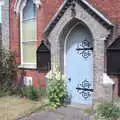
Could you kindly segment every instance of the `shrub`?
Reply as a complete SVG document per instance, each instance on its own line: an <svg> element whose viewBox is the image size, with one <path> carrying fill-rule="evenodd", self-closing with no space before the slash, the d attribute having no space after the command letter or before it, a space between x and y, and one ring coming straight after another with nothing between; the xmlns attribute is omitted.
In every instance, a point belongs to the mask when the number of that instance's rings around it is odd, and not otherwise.
<svg viewBox="0 0 120 120"><path fill-rule="evenodd" d="M8 95L8 93L3 91L0 91L0 97L2 97Z"/></svg>
<svg viewBox="0 0 120 120"><path fill-rule="evenodd" d="M15 85L17 86L14 86L11 90L9 94L12 95L24 96L23 95L23 88L19 85Z"/></svg>
<svg viewBox="0 0 120 120"><path fill-rule="evenodd" d="M35 100L36 101L40 98L38 89L32 86L28 86L28 87L23 88L22 92L23 90L23 96L25 96L31 100Z"/></svg>
<svg viewBox="0 0 120 120"><path fill-rule="evenodd" d="M35 101L39 100L39 98L46 96L46 89L44 88L38 87L40 88L36 88L33 86L29 86L25 87L20 89L22 90L18 89L19 95L24 96L32 100L36 100ZM16 94L16 93L15 92L15 94Z"/></svg>
<svg viewBox="0 0 120 120"><path fill-rule="evenodd" d="M84 112L90 116L90 115L94 114L94 112L93 108L87 108L89 109L85 109Z"/></svg>
<svg viewBox="0 0 120 120"><path fill-rule="evenodd" d="M99 119L99 117L104 119L107 120L117 120L120 116L120 108L115 105L114 103L110 102L108 103L106 103L98 105L97 109L97 113L98 117Z"/></svg>
<svg viewBox="0 0 120 120"><path fill-rule="evenodd" d="M15 73L17 66L15 62L14 55L14 54L9 51L4 49L0 49L0 91L7 92L11 90L12 89L13 81L15 74Z"/></svg>
<svg viewBox="0 0 120 120"><path fill-rule="evenodd" d="M57 108L58 107L64 103L67 95L66 85L65 84L65 80L63 76L60 72L55 72L53 73L52 73L48 80L48 97L50 104L53 108Z"/></svg>
<svg viewBox="0 0 120 120"><path fill-rule="evenodd" d="M47 95L46 90L47 89L43 87L39 87L38 89L39 93L38 91L40 97L45 97Z"/></svg>

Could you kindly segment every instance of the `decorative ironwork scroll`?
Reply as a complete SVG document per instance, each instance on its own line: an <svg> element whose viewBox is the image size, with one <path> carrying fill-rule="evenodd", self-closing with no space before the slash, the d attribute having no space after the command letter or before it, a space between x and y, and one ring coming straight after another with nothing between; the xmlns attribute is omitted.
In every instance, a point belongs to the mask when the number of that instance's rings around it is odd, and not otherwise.
<svg viewBox="0 0 120 120"><path fill-rule="evenodd" d="M85 80L81 83L83 84L78 84L77 88L75 89L77 90L79 94L81 94L84 99L88 99L91 95L91 92L93 92L93 89L89 88L91 87L91 83L90 85L89 81Z"/></svg>
<svg viewBox="0 0 120 120"><path fill-rule="evenodd" d="M82 55L82 57L86 59L90 56L91 56L91 50L93 50L93 46L92 48L88 40L84 39L86 40L84 40L79 44L78 44L76 49L78 53L78 54Z"/></svg>

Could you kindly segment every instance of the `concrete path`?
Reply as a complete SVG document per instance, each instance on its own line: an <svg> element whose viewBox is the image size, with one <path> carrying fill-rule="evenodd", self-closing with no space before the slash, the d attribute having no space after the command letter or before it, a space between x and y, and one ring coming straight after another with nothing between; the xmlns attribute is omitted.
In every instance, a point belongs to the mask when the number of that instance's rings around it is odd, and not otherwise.
<svg viewBox="0 0 120 120"><path fill-rule="evenodd" d="M89 117L84 115L84 113L79 109L71 107L62 107L60 108L55 111L46 111L34 113L29 116L28 116L24 118L18 120L89 120Z"/></svg>

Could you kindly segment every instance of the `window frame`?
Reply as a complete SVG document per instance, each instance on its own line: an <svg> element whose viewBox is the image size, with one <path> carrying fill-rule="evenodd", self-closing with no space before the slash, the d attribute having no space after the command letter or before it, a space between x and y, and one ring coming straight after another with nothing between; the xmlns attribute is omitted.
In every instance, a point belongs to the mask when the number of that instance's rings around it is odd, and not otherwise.
<svg viewBox="0 0 120 120"><path fill-rule="evenodd" d="M36 43L36 51L37 49L37 6L36 9L35 26L35 30L36 28L35 32L36 30L35 35L35 40L30 40L24 41L23 38L23 32L22 34L23 30L23 13L25 6L26 8L27 3L27 1L25 5L25 3L22 4L20 12L20 55L21 59L19 60L21 60L21 64L20 64L19 68L25 68L36 69L37 68L36 63L38 61L35 61L35 63L28 62L24 62L23 59L23 43L26 43L24 44L28 43L32 43L32 42Z"/></svg>

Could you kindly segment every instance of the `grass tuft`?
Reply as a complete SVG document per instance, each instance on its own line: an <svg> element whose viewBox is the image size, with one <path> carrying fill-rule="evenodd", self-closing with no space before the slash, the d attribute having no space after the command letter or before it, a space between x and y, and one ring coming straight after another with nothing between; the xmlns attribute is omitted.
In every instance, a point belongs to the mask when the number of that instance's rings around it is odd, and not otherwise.
<svg viewBox="0 0 120 120"><path fill-rule="evenodd" d="M4 96L6 97L1 97L0 100L0 120L16 120L16 119L21 117L24 116L28 115L34 112L38 111L42 109L45 109L43 108L47 106L44 106L48 104L47 101L48 100L43 99L40 101L32 101L25 98L21 98L16 96Z"/></svg>

